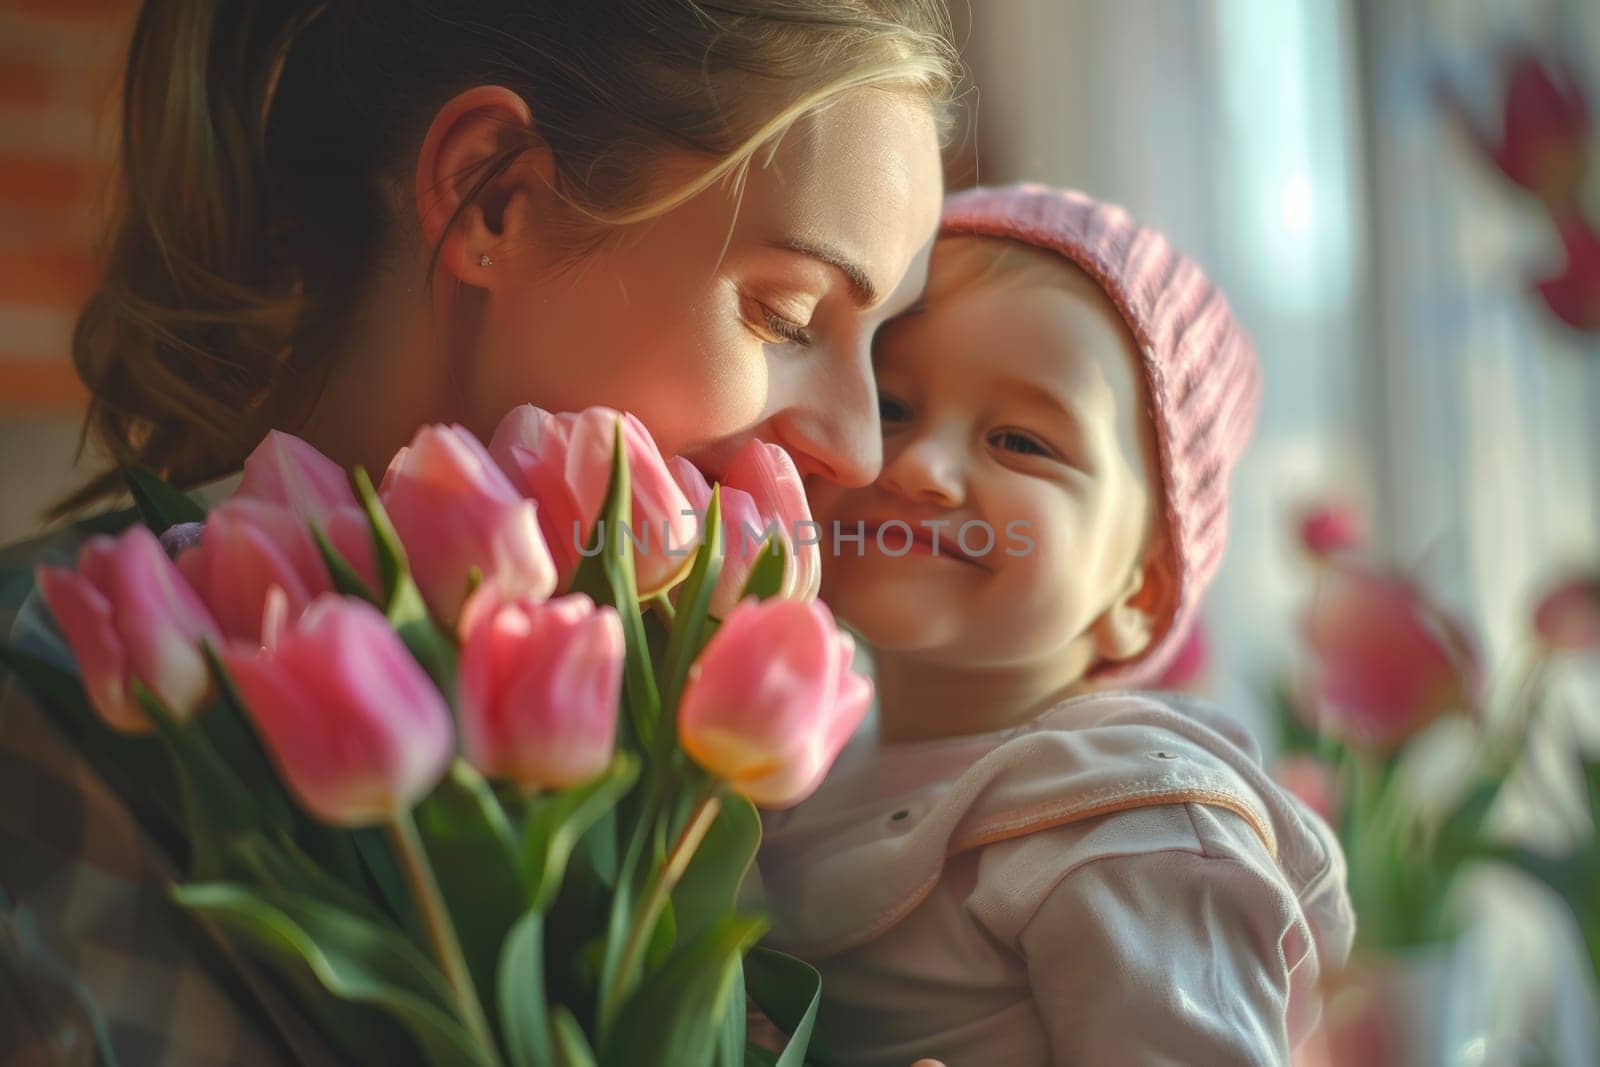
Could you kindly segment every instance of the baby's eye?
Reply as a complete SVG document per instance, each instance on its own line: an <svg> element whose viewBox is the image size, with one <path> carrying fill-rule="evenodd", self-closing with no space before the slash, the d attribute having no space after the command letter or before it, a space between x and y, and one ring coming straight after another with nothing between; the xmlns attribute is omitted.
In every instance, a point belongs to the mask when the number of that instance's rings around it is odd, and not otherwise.
<svg viewBox="0 0 1600 1067"><path fill-rule="evenodd" d="M880 396L879 405L880 420L885 423L902 423L910 421L912 417L912 410L909 404L891 396Z"/></svg>
<svg viewBox="0 0 1600 1067"><path fill-rule="evenodd" d="M894 397L880 394L879 403L879 412L881 421L888 423L904 422L911 418L911 410L909 405Z"/></svg>
<svg viewBox="0 0 1600 1067"><path fill-rule="evenodd" d="M1051 450L1030 435L1017 431L1010 430L999 432L991 436L991 442L1000 448L1024 454L1048 456L1052 454Z"/></svg>

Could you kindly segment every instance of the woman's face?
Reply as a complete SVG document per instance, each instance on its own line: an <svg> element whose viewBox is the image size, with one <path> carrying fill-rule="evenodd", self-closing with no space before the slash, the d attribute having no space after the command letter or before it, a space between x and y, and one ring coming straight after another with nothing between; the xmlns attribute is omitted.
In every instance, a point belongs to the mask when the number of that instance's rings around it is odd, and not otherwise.
<svg viewBox="0 0 1600 1067"><path fill-rule="evenodd" d="M941 207L941 169L935 126L927 105L908 96L863 89L802 122L788 133L767 166L764 154L753 163L741 197L719 184L565 269L550 269L558 251L528 241L495 255L484 336L462 386L468 426L486 436L506 410L526 400L556 411L602 404L634 412L652 432L665 455L683 454L715 478L747 439L756 436L788 448L802 474L849 485L870 483L881 466L881 441L871 361L872 336L881 324L909 306L924 288L928 252Z"/></svg>

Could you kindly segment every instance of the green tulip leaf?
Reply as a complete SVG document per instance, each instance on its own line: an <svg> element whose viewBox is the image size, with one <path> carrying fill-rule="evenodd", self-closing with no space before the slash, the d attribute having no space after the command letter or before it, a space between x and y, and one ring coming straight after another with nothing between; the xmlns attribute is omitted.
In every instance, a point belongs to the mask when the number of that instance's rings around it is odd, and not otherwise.
<svg viewBox="0 0 1600 1067"><path fill-rule="evenodd" d="M282 832L268 819L250 791L245 787L196 723L180 724L163 702L136 678L129 683L133 695L167 746L183 799L183 812L190 850L190 877L200 880L226 877L226 842L237 834Z"/></svg>
<svg viewBox="0 0 1600 1067"><path fill-rule="evenodd" d="M645 947L643 967L647 971L652 970L662 965L670 955L678 939L677 922L672 902L669 898L663 904Z"/></svg>
<svg viewBox="0 0 1600 1067"><path fill-rule="evenodd" d="M675 730L676 709L691 666L709 637L712 628L709 616L710 605L721 570L723 545L719 484L713 489L704 520L704 536L680 595L664 663L666 682L663 716L668 728Z"/></svg>
<svg viewBox="0 0 1600 1067"><path fill-rule="evenodd" d="M476 1047L468 1032L452 1014L453 996L444 978L426 957L400 934L310 897L225 883L205 883L175 887L171 894L179 904L214 921L240 939L251 951L301 987L308 976L336 999L381 1010L403 1026L431 1065L473 1064L490 1067L490 1055Z"/></svg>
<svg viewBox="0 0 1600 1067"><path fill-rule="evenodd" d="M569 1009L564 1006L557 1006L552 1017L557 1046L557 1067L595 1067L596 1060L589 1042L580 1025Z"/></svg>
<svg viewBox="0 0 1600 1067"><path fill-rule="evenodd" d="M433 619L410 573L404 548L365 470L357 466L353 474L355 490L371 527L380 581L380 605L397 634L453 708L455 703L457 660L456 645Z"/></svg>
<svg viewBox="0 0 1600 1067"><path fill-rule="evenodd" d="M230 769L259 806L266 823L287 833L292 833L294 825L294 807L281 779L275 769L226 665L208 641L202 641L201 648L218 694L217 701L196 720L224 766Z"/></svg>
<svg viewBox="0 0 1600 1067"><path fill-rule="evenodd" d="M1585 791L1590 813L1593 818L1594 825L1600 828L1600 759L1593 759L1583 758L1581 762Z"/></svg>
<svg viewBox="0 0 1600 1067"><path fill-rule="evenodd" d="M777 1067L779 1060L778 1055L763 1047L747 1042L743 1062L746 1067Z"/></svg>
<svg viewBox="0 0 1600 1067"><path fill-rule="evenodd" d="M621 528L632 521L632 488L622 426L619 419L614 431L613 464L603 505L586 546L585 558L577 569L570 587L572 591L584 593L598 604L612 604L617 610L625 635L625 687L632 739L648 752L660 712L660 701L638 600L635 571L630 541Z"/></svg>
<svg viewBox="0 0 1600 1067"><path fill-rule="evenodd" d="M740 887L755 857L761 838L761 821L755 807L744 797L724 791L719 813L686 868L672 894L680 936L686 939L696 938L713 925L718 918L734 912Z"/></svg>
<svg viewBox="0 0 1600 1067"><path fill-rule="evenodd" d="M633 785L638 776L640 760L630 753L617 752L607 770L588 783L535 798L532 802L522 835L521 858L528 885L528 906L542 913L547 909L560 887L571 853L585 834Z"/></svg>
<svg viewBox="0 0 1600 1067"><path fill-rule="evenodd" d="M310 519L309 526L319 552L333 582L335 590L342 595L356 597L379 606L378 594L373 591L333 544L316 520Z"/></svg>
<svg viewBox="0 0 1600 1067"><path fill-rule="evenodd" d="M205 521L207 512L203 504L191 495L181 491L144 466L123 467L123 474L141 519L158 536L172 526L184 523Z"/></svg>
<svg viewBox="0 0 1600 1067"><path fill-rule="evenodd" d="M718 1028L715 1061L720 1067L742 1067L746 1042L746 1021L747 999L742 966L733 966L729 988L726 994L721 1024Z"/></svg>
<svg viewBox="0 0 1600 1067"><path fill-rule="evenodd" d="M391 918L418 944L425 943L426 931L389 836L377 827L364 827L347 832L349 839L359 859L372 896Z"/></svg>
<svg viewBox="0 0 1600 1067"><path fill-rule="evenodd" d="M351 474L352 486L359 502L366 514L371 528L380 586L378 603L386 608L395 600L401 579L410 574L406 554L397 532L383 507L373 483L364 468L357 466Z"/></svg>
<svg viewBox="0 0 1600 1067"><path fill-rule="evenodd" d="M826 1063L828 1058L821 1050L810 1047L811 1037L820 1003L821 977L815 968L792 956L764 947L756 947L745 958L744 978L749 995L773 1023L790 1038L775 1061L778 1067L801 1067L809 1058L816 1063Z"/></svg>
<svg viewBox="0 0 1600 1067"><path fill-rule="evenodd" d="M743 1003L731 1004L735 971L740 967L742 956L767 928L766 920L758 917L725 915L697 939L686 941L661 968L648 975L620 1012L601 1056L608 1067L648 1063L699 1064L710 1063L719 1045L725 1011L744 1011Z"/></svg>
<svg viewBox="0 0 1600 1067"><path fill-rule="evenodd" d="M1480 858L1487 844L1485 828L1504 783L1502 777L1476 781L1445 816L1438 831L1433 857L1434 865L1441 871L1455 871L1472 859Z"/></svg>
<svg viewBox="0 0 1600 1067"><path fill-rule="evenodd" d="M501 954L495 988L498 1014L502 1022L501 1028L512 1067L543 1067L555 1061L545 989L543 953L543 914L531 908L512 927Z"/></svg>
<svg viewBox="0 0 1600 1067"><path fill-rule="evenodd" d="M456 930L475 985L483 995L494 988L504 937L524 912L526 891L514 836L501 807L481 775L458 758L440 783L415 810L414 819ZM487 1010L493 1011L492 998L481 996Z"/></svg>
<svg viewBox="0 0 1600 1067"><path fill-rule="evenodd" d="M258 833L233 836L224 843L225 868L231 876L249 878L252 884L265 888L300 894L312 897L378 924L388 923L389 919L373 901L322 868L292 841L281 837L270 839Z"/></svg>
<svg viewBox="0 0 1600 1067"><path fill-rule="evenodd" d="M769 537L763 546L741 592L740 599L753 596L761 601L775 596L782 588L785 572L789 559L789 546L781 537Z"/></svg>

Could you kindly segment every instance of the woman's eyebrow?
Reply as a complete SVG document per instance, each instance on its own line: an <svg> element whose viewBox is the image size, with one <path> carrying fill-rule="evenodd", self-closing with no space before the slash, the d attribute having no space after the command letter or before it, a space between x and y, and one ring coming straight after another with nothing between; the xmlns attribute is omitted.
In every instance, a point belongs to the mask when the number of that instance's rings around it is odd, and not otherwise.
<svg viewBox="0 0 1600 1067"><path fill-rule="evenodd" d="M804 255L817 260L840 271L849 280L853 302L863 309L876 305L879 299L877 290L864 270L846 256L831 248L797 238L782 238L766 242L769 247Z"/></svg>

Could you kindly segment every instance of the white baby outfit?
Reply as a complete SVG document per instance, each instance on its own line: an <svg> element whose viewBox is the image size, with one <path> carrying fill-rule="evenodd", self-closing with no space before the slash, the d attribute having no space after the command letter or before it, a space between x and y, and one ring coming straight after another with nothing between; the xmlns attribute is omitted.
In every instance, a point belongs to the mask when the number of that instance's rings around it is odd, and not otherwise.
<svg viewBox="0 0 1600 1067"><path fill-rule="evenodd" d="M1023 726L991 734L879 746L870 735L851 743L819 791L796 809L767 814L758 873L774 924L768 942L815 965L824 979L815 1047L819 1062L905 1067L924 1055L956 1067L1064 1064L1281 1064L1317 1018L1317 975L1346 959L1354 930L1341 848L1324 822L1271 780L1249 735L1200 701L1165 693L1115 691L1070 699Z"/></svg>

